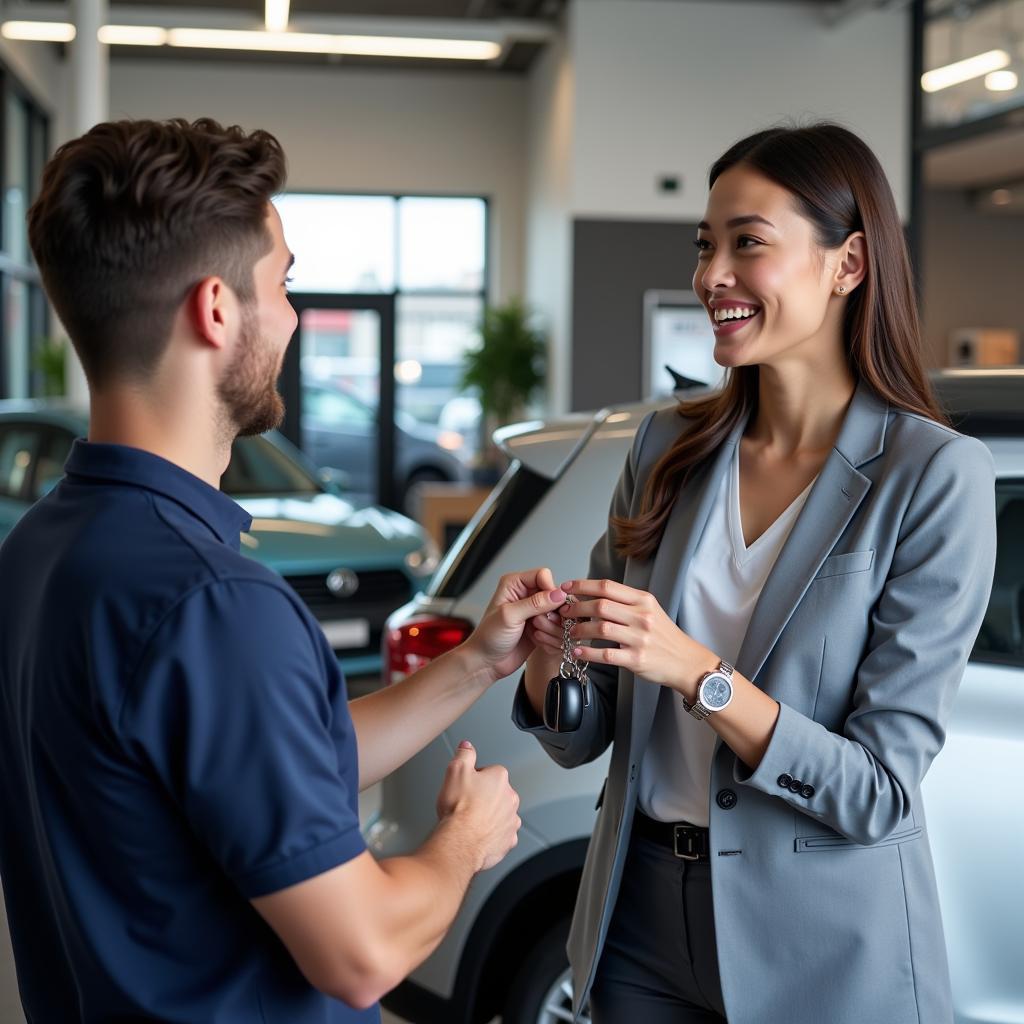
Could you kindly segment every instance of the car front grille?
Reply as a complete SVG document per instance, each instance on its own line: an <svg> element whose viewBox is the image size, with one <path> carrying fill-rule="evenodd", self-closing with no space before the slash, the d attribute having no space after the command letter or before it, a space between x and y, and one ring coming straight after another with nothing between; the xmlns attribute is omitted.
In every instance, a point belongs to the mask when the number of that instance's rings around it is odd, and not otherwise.
<svg viewBox="0 0 1024 1024"><path fill-rule="evenodd" d="M347 619L367 619L370 627L370 642L365 648L345 648L342 653L352 656L378 652L384 624L389 614L413 597L413 587L408 577L399 570L367 570L356 573L359 585L355 593L347 597L336 597L328 588L326 582L328 573L288 576L283 577L321 623Z"/></svg>

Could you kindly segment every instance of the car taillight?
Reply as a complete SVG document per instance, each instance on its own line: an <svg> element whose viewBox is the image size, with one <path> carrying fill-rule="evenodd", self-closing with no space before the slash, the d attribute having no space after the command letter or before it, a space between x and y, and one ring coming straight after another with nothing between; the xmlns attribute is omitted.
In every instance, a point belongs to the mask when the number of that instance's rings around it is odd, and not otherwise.
<svg viewBox="0 0 1024 1024"><path fill-rule="evenodd" d="M387 681L391 684L395 683L461 643L469 636L473 628L472 623L464 619L439 616L424 615L414 617L387 631L385 639L385 655L387 666Z"/></svg>

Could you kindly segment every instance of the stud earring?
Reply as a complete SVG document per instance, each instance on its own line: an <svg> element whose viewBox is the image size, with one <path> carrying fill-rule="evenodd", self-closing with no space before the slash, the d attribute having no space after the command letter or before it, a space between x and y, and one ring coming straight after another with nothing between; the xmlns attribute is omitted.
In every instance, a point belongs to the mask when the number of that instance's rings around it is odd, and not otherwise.
<svg viewBox="0 0 1024 1024"><path fill-rule="evenodd" d="M838 286L837 290L838 294L845 294L846 290L845 286Z"/></svg>

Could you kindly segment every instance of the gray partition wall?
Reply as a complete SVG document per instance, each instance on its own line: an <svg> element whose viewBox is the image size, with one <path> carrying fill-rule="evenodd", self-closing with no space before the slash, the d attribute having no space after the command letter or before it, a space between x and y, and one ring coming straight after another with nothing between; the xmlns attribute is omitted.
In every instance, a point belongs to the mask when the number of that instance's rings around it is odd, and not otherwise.
<svg viewBox="0 0 1024 1024"><path fill-rule="evenodd" d="M689 289L695 264L696 223L648 221L576 219L573 225L572 279L572 373L570 402L572 410L588 410L642 398L643 296L650 289Z"/></svg>

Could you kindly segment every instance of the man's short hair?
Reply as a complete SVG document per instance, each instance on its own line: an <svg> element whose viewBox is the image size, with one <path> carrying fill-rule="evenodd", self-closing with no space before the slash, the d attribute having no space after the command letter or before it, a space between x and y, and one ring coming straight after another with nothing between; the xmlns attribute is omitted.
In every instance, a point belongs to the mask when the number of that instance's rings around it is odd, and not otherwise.
<svg viewBox="0 0 1024 1024"><path fill-rule="evenodd" d="M165 352L176 314L192 288L205 277L221 276L244 303L254 299L253 265L273 247L266 221L268 200L283 188L286 174L285 157L277 138L264 131L245 132L239 126L225 127L210 119L165 121L129 120L103 123L60 147L44 169L40 193L28 213L29 240L46 290L77 352L91 386L100 387L113 380L143 382L152 372Z"/></svg>

